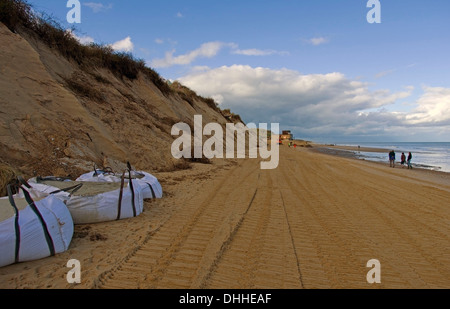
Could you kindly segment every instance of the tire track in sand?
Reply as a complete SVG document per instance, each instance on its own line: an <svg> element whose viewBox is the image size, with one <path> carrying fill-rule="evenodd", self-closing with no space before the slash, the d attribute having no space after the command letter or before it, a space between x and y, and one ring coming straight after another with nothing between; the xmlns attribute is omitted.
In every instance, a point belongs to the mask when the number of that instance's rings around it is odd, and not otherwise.
<svg viewBox="0 0 450 309"><path fill-rule="evenodd" d="M256 160L246 160L204 186L204 197L189 195L186 200L168 220L154 231L119 264L99 278L98 287L109 288L258 288L400 288L449 287L448 268L450 253L447 245L450 232L448 225L449 214L445 207L448 193L409 180L401 183L402 192L390 192L400 180L389 169L379 169L376 174L365 171L366 165L355 163L347 164L342 160L325 156L317 156L305 150L282 149L279 169L262 172ZM382 285L370 285L366 282L367 260L377 258L382 264ZM422 201L427 206L419 208ZM174 201L181 200L179 195Z"/></svg>
<svg viewBox="0 0 450 309"><path fill-rule="evenodd" d="M295 249L281 194L277 194L277 185L273 180L276 171L262 171L257 195L253 204L231 243L224 252L214 269L205 287L210 288L243 289L290 289L303 287L298 261L296 257Z"/></svg>
<svg viewBox="0 0 450 309"><path fill-rule="evenodd" d="M139 246L119 265L110 271L103 274L99 279L96 287L105 288L190 288L194 285L201 285L208 276L208 271L225 245L238 227L256 194L256 188L259 166L255 161L244 161L240 166L235 167L223 176L221 180L207 185L204 189L210 192L206 197L192 197L162 226L156 231L147 237L143 243Z"/></svg>

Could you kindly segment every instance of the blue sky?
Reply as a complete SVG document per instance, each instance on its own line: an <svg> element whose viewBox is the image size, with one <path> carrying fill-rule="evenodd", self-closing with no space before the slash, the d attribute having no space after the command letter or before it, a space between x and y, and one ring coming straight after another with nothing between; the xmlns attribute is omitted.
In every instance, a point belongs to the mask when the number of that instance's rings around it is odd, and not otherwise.
<svg viewBox="0 0 450 309"><path fill-rule="evenodd" d="M297 137L329 142L374 141L450 141L450 62L448 58L450 51L450 2L446 0L413 1L399 0L381 0L381 24L368 24L366 16L369 11L366 0L283 0L279 1L251 0L238 1L232 0L139 1L99 0L81 1L81 23L72 25L66 22L67 9L65 0L34 0L29 2L37 12L46 12L67 28L75 27L74 34L83 42L110 44L118 50L130 52L136 57L144 60L164 78L179 81L203 95L213 97L224 108L230 108L247 122L279 122L282 129L291 129Z"/></svg>

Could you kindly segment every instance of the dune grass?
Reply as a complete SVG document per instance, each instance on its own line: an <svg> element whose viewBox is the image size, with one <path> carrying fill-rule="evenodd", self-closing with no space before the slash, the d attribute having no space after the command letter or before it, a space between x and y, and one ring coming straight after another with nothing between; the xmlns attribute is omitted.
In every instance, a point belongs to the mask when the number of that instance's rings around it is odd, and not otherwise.
<svg viewBox="0 0 450 309"><path fill-rule="evenodd" d="M84 45L79 42L72 33L74 29L66 30L49 16L35 13L31 5L24 0L0 0L0 22L4 23L12 32L20 32L25 31L29 34L36 36L49 47L57 51L68 60L76 62L87 73L92 74L94 68L105 68L121 79L127 78L131 80L137 79L140 74L151 81L161 92L166 97L173 96L178 97L187 102L194 108L195 102L203 102L214 110L224 115L219 106L212 98L205 98L177 82L172 83L164 79L154 70L146 66L145 60L137 59L130 53L118 52L113 50L111 46L96 44ZM95 90L89 89L75 81L69 81L65 79L70 89L91 98L102 101L102 96ZM227 117L231 121L241 121L240 116L232 114L232 117ZM107 80L98 75L94 76L100 83L107 84Z"/></svg>
<svg viewBox="0 0 450 309"><path fill-rule="evenodd" d="M8 184L12 184L16 182L17 174L15 170L11 167L8 165L1 163L0 164L0 197L7 196L7 186Z"/></svg>
<svg viewBox="0 0 450 309"><path fill-rule="evenodd" d="M30 4L22 0L0 0L0 21L6 25L12 32L28 31L28 33L37 35L41 40L51 48L57 50L66 58L75 62L84 67L102 67L108 69L120 78L126 78L133 80L137 78L139 73L143 74L153 82L160 90L165 95L171 94L172 91L165 80L157 73L152 69L147 67L144 60L134 58L131 53L117 52L113 50L110 46L97 44L83 45L72 35L72 32L65 29L51 18L42 14L38 14L34 13Z"/></svg>
<svg viewBox="0 0 450 309"><path fill-rule="evenodd" d="M160 90L163 95L168 96L172 95L177 96L186 101L193 107L195 100L202 101L216 111L221 112L216 102L211 98L206 98L198 95L190 89L176 82L171 84L160 76L156 71L146 66L145 60L137 59L130 53L118 52L113 50L111 46L97 44L83 45L73 36L72 32L65 29L50 17L43 14L36 14L33 10L31 5L24 0L0 0L0 22L4 23L13 32L27 31L38 36L41 40L51 48L59 51L64 57L77 63L88 71L96 67L100 67L108 69L118 77L133 80L138 78L139 72L147 78ZM79 85L70 85L76 88L79 90Z"/></svg>

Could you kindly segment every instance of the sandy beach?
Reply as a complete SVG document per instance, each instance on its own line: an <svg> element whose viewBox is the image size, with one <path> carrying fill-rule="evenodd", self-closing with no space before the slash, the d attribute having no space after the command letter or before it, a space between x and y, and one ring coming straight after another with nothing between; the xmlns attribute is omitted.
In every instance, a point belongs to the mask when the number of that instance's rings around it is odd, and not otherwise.
<svg viewBox="0 0 450 309"><path fill-rule="evenodd" d="M450 288L450 210L448 206L450 195L450 174L424 170L391 169L386 165L317 153L308 148L280 146L280 166L274 170L260 170L259 160L217 160L212 164L193 164L193 169L155 174L160 180L165 192L164 199L146 201L144 214L136 218L98 224L76 226L74 238L68 251L45 259L0 268L0 289L40 288L85 289L266 289L345 289ZM81 263L81 284L68 284L65 278L69 270L66 266L69 259L78 259ZM366 265L372 258L381 262L381 284L368 284L366 277L369 270Z"/></svg>
<svg viewBox="0 0 450 309"><path fill-rule="evenodd" d="M309 1L266 2L256 7L252 3L215 1L207 4L170 1L127 3L113 0L103 3L72 1L0 0L0 196L5 197L21 175L25 179L48 175L76 180L80 175L99 169L122 175L124 171L142 171L154 175L162 186L164 197L145 200L142 213L141 191L118 190L126 182L78 187L80 197L115 189L118 194L103 204L114 207L114 216L106 218L95 194L92 211L79 210L91 223L119 218L126 213L126 201L131 203L129 219L73 226L77 207L58 201L46 211L51 218L50 229L71 239L59 241L64 250L55 250L57 241L38 212L28 208L30 220L43 226L43 235L25 228L24 212L18 212L7 198L3 199L2 252L6 262L1 265L54 252L63 252L47 258L0 267L0 290L10 297L17 290L124 290L205 290L294 290L295 298L291 303L306 304L296 290L333 289L450 289L450 92L447 55L450 2L426 5L413 0L406 8L398 3L380 7L380 0L362 4ZM269 138L280 150L279 165L276 169L262 170L261 159L208 159L210 153L243 154L240 128L243 123L260 136L246 152L267 159L262 142ZM402 152L413 155L407 166L395 163L395 168L389 168L388 153L394 149L400 162ZM321 145L318 141L358 141L361 146ZM80 282L70 282L75 264L79 262ZM157 197L151 184L143 184L151 197ZM67 211L64 217L56 215L57 210ZM36 239L46 240L44 249ZM272 151L269 161L279 158Z"/></svg>

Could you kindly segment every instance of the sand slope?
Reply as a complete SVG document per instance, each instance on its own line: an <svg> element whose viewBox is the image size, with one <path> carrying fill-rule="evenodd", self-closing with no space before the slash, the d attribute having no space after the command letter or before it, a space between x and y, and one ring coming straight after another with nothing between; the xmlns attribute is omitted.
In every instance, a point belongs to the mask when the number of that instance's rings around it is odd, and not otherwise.
<svg viewBox="0 0 450 309"><path fill-rule="evenodd" d="M193 123L194 115L203 115L204 124L214 121L223 125L228 122L219 110L213 109L205 102L197 97L192 97L189 103L176 92L164 95L143 73L133 80L118 76L106 68L82 66L61 56L57 51L48 47L34 34L26 32L13 33L7 27L0 23L0 117L0 163L6 163L28 177L53 175L62 176L70 176L74 179L84 172L91 170L94 163L98 166L108 166L116 170L124 169L128 160L140 170L154 171L159 169L166 170L174 167L170 149L174 139L171 135L172 125L179 122Z"/></svg>
<svg viewBox="0 0 450 309"><path fill-rule="evenodd" d="M44 260L10 266L0 269L0 288L152 288L252 288L300 289L331 288L450 288L450 210L448 206L450 195L450 178L448 174L417 170L393 169L379 164L318 154L306 149L290 149L281 145L281 159L279 169L261 171L257 160L216 161L214 165L195 165L194 169L158 175L167 193L164 199L147 203L144 214L134 219L76 228L76 237L68 252ZM64 266L70 258L79 258L82 266L82 285L69 285L64 278L69 269ZM366 280L367 271L366 262L377 258L381 264L381 285L369 285Z"/></svg>

